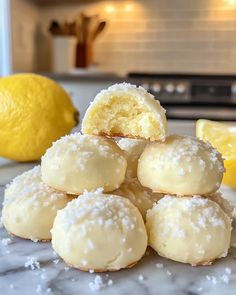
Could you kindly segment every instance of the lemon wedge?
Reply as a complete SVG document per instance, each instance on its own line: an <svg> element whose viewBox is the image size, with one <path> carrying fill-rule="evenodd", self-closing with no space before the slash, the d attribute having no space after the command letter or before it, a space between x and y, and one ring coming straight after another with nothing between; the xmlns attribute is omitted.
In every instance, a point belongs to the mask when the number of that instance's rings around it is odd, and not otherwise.
<svg viewBox="0 0 236 295"><path fill-rule="evenodd" d="M224 164L226 171L223 178L223 184L236 188L236 125L230 125L209 120L199 119L196 124L196 136L204 141L209 141L212 145L214 147L223 155L224 159Z"/></svg>

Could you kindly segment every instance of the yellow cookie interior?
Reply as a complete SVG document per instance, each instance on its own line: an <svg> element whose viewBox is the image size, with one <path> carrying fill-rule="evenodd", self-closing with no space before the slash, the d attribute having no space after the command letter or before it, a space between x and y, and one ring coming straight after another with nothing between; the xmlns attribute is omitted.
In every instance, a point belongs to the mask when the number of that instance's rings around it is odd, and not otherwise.
<svg viewBox="0 0 236 295"><path fill-rule="evenodd" d="M142 138L152 140L164 140L166 133L166 123L165 110L160 105L159 101L155 100L154 97L141 87L137 88L136 86L125 83L121 84L117 84L110 87L106 90L100 92L95 98L94 102L91 104L86 113L82 125L82 129L83 133L98 135L105 135L113 137L116 136L135 138Z"/></svg>

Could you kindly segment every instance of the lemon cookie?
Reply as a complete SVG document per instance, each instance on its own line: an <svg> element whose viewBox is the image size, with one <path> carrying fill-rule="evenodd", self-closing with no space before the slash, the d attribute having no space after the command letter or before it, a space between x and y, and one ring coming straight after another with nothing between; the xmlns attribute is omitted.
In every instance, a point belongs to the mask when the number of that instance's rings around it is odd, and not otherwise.
<svg viewBox="0 0 236 295"><path fill-rule="evenodd" d="M113 195L102 194L99 192L90 192L83 195L69 203L64 209L58 211L52 230L52 245L54 249L63 260L71 266L86 271L90 270L99 271L114 271L132 266L141 259L145 252L147 245L147 235L144 223L141 215L138 210L128 199Z"/></svg>
<svg viewBox="0 0 236 295"><path fill-rule="evenodd" d="M146 217L146 214L148 209L152 208L153 204L159 200L163 197L163 194L155 193L154 193L149 189L144 187L139 183L138 179L133 178L131 179L127 179L121 184L120 188L112 192L113 194L121 196L127 198L138 208L144 219L145 221Z"/></svg>
<svg viewBox="0 0 236 295"><path fill-rule="evenodd" d="M143 140L126 138L122 138L117 140L117 143L120 148L125 152L127 161L127 169L126 176L130 178L136 178L137 176L137 170L138 160L148 142L147 140Z"/></svg>
<svg viewBox="0 0 236 295"><path fill-rule="evenodd" d="M37 166L32 169L16 177L5 190L5 195L2 214L3 223L7 231L19 237L34 240L51 240L51 233L50 233L57 210L63 208L73 198L61 192L59 192L49 187L42 182L41 175L40 166Z"/></svg>
<svg viewBox="0 0 236 295"><path fill-rule="evenodd" d="M72 194L81 194L86 190L90 191L102 187L105 192L117 189L124 180L127 166L127 162L124 153L113 140L101 137L102 136L82 135L79 133L75 133L70 135L66 136L55 142L42 158L42 175L43 181L53 188Z"/></svg>
<svg viewBox="0 0 236 295"><path fill-rule="evenodd" d="M149 243L151 247L157 251L159 255L179 262L188 263L192 265L210 265L215 259L227 256L227 253L230 246L231 230L231 220L227 214L222 210L218 204L208 199L199 196L187 197L181 197L165 196L151 209L147 212L147 229L149 237Z"/></svg>
<svg viewBox="0 0 236 295"><path fill-rule="evenodd" d="M209 144L202 141L196 138L188 136L171 135L166 138L165 142L158 142L147 145L139 159L137 175L142 185L148 187L156 192L171 194L188 195L199 194L199 195L212 193L218 190L221 183L224 171L223 160L220 153Z"/></svg>
<svg viewBox="0 0 236 295"><path fill-rule="evenodd" d="M159 101L155 100L154 96L147 92L144 88L126 83L122 83L120 84L116 84L98 93L94 100L86 111L82 124L82 132L86 134L103 135L114 137L116 136L121 137L140 138L154 140L164 140L166 133L167 127L165 111L160 105Z"/></svg>
<svg viewBox="0 0 236 295"><path fill-rule="evenodd" d="M221 208L230 218L234 218L234 212L233 214L234 208L227 199L224 198L223 194L219 191L216 192L208 195L204 195L203 197L205 197L218 204Z"/></svg>

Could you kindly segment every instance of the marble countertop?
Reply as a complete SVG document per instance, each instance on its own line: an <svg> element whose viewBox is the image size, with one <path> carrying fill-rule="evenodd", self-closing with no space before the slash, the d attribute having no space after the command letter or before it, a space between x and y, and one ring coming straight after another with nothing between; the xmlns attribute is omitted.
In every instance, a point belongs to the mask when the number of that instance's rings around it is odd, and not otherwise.
<svg viewBox="0 0 236 295"><path fill-rule="evenodd" d="M127 295L131 293L137 295L152 295L156 294L175 295L183 294L190 295L200 294L215 295L219 294L230 295L235 295L236 285L236 249L232 247L227 258L219 260L213 266L197 267L193 267L168 260L160 257L150 250L150 254L145 257L134 268L113 273L109 273L99 274L104 282L104 287L99 290L93 290L94 282L96 274L91 274L68 268L54 253L50 243L35 243L30 241L9 237L4 228L0 228L0 294L8 295L17 294L25 295L40 294L70 295L97 294ZM35 163L21 164L0 159L0 203L2 203L5 184L18 174L29 169L35 165ZM227 198L236 205L236 192L227 188L221 188ZM27 261L35 261L30 269L27 265ZM112 284L108 284L108 280L112 280Z"/></svg>

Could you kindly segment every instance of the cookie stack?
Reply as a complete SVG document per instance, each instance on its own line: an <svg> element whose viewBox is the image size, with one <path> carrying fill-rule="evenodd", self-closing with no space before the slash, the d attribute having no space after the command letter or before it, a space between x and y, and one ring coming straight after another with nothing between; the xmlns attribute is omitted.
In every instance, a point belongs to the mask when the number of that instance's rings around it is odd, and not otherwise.
<svg viewBox="0 0 236 295"><path fill-rule="evenodd" d="M216 259L227 255L231 231L231 209L221 196L215 193L220 185L224 170L221 155L208 144L195 138L175 135L166 137L167 129L165 111L154 97L141 87L125 83L114 85L98 94L88 109L82 123L82 133L75 133L61 138L50 147L42 158L41 165L17 177L6 189L3 210L3 223L10 233L26 239L45 241L52 240L52 246L68 265L86 271L112 271L132 267L141 259L145 252L148 244L164 257L194 265L209 264Z"/></svg>
<svg viewBox="0 0 236 295"><path fill-rule="evenodd" d="M171 135L166 138L164 142L157 142L149 144L144 150L139 160L138 169L138 177L142 185L147 186L155 192L163 193L166 195L147 213L147 228L149 235L149 243L160 255L180 262L189 263L193 265L209 265L217 258L226 256L230 244L231 228L231 223L230 216L219 205L220 196L214 197L214 194L220 186L224 171L223 160L221 156L210 144L200 141L199 139L185 136Z"/></svg>

